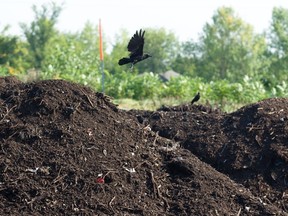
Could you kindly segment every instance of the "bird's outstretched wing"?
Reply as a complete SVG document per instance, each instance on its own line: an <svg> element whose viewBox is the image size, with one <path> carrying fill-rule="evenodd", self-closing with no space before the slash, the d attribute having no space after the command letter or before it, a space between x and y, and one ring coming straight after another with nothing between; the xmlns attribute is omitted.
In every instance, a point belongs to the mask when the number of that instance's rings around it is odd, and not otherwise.
<svg viewBox="0 0 288 216"><path fill-rule="evenodd" d="M130 57L141 56L143 55L144 40L144 36L145 32L144 30L143 32L141 28L139 32L137 30L136 32L130 40L128 44L127 48L130 53Z"/></svg>

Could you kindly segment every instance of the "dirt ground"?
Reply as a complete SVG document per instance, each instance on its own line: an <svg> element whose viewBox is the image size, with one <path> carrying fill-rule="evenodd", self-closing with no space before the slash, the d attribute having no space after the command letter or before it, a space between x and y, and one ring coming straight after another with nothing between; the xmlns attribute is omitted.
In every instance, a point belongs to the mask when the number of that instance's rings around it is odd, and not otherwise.
<svg viewBox="0 0 288 216"><path fill-rule="evenodd" d="M288 215L288 99L282 98L267 99L244 107L232 113L223 113L205 106L186 104L174 107L163 106L158 111L132 110L127 111L118 108L108 96L77 84L59 80L51 80L28 83L23 83L12 77L0 78L0 215L201 215L238 215Z"/></svg>

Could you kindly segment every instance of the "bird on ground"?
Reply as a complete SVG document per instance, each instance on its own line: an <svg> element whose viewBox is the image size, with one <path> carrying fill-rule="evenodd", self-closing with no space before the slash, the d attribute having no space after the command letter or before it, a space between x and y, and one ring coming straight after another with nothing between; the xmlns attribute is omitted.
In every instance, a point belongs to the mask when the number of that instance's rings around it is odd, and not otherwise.
<svg viewBox="0 0 288 216"><path fill-rule="evenodd" d="M151 55L147 53L143 53L144 41L144 37L145 31L141 31L143 30L141 28L139 32L137 30L136 32L130 40L128 44L127 48L130 53L129 57L125 57L119 60L118 64L121 65L131 63L131 70L132 70L134 65L139 62L144 60L150 57L152 57Z"/></svg>
<svg viewBox="0 0 288 216"><path fill-rule="evenodd" d="M191 104L194 104L196 102L200 99L200 92L198 92L193 99L192 98Z"/></svg>

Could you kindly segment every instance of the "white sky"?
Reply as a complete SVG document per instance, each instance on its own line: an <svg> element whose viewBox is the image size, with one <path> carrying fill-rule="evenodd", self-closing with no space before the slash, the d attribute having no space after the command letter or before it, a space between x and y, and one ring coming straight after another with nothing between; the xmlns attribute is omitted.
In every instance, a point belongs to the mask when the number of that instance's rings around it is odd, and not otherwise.
<svg viewBox="0 0 288 216"><path fill-rule="evenodd" d="M288 9L288 0L248 0L153 0L62 0L54 0L59 4L64 3L64 8L60 15L57 27L59 30L67 32L74 32L78 30L82 30L87 20L98 25L99 18L101 18L103 31L105 37L112 41L116 33L122 28L127 29L132 35L137 29L150 27L154 28L163 27L168 30L172 30L180 40L197 39L202 30L205 23L210 21L213 15L218 8L222 6L228 6L233 8L237 14L246 22L254 26L255 32L261 32L269 27L271 19L273 7L277 7L281 6ZM7 24L11 26L10 31L11 34L21 35L21 30L18 23L23 22L28 24L35 18L31 8L33 4L39 5L51 2L46 0L0 0L0 31Z"/></svg>

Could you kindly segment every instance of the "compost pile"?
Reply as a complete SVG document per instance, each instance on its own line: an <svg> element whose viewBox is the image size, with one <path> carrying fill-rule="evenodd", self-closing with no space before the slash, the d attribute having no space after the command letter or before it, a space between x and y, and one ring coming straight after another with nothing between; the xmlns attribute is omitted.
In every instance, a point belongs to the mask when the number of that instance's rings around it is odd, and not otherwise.
<svg viewBox="0 0 288 216"><path fill-rule="evenodd" d="M0 215L188 215L288 215L288 99L280 98L268 99L243 107L235 112L229 114L201 105L185 104L173 107L164 106L156 111L119 109L108 96L77 84L60 80L51 80L23 83L12 77L0 77Z"/></svg>

